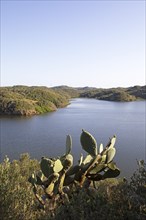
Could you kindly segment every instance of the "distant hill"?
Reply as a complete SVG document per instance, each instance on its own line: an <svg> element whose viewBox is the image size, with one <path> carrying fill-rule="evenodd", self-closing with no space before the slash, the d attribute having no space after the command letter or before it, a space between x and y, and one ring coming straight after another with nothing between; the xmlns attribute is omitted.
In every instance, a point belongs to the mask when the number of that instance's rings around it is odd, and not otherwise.
<svg viewBox="0 0 146 220"><path fill-rule="evenodd" d="M124 102L133 101L139 100L146 99L146 86L136 86L132 87L124 88L120 88L102 89L95 89L88 91L82 92L80 95L80 97L95 98L100 100L115 101L120 101Z"/></svg>
<svg viewBox="0 0 146 220"><path fill-rule="evenodd" d="M69 99L78 97L95 98L100 100L115 101L134 101L139 100L146 99L146 86L137 86L125 88L98 89L91 87L79 87L75 88L66 86L59 86L50 88L43 86L31 86L33 87L24 86L18 85L20 86L6 87L0 87L0 115L33 115L48 112L54 111L58 108L64 107L69 104Z"/></svg>
<svg viewBox="0 0 146 220"><path fill-rule="evenodd" d="M72 87L64 86L65 85L62 86L52 87L53 90L58 93L62 95L63 94L67 95L66 94L70 97L73 98L79 97L80 93L81 92L77 89Z"/></svg>

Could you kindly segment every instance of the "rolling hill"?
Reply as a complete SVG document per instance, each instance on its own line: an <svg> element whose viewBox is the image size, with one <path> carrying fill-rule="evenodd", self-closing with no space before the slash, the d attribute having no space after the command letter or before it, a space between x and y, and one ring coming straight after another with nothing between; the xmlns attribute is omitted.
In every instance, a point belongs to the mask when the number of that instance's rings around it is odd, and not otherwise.
<svg viewBox="0 0 146 220"><path fill-rule="evenodd" d="M54 111L58 108L66 107L69 103L69 99L74 98L80 97L84 98L93 98L101 100L125 102L131 101L142 100L146 99L146 86L137 86L125 88L115 88L107 89L87 87L80 87L76 88L65 86L61 86L49 88L44 86L32 86L32 87L17 85L19 86L7 87L0 87L0 115L34 115Z"/></svg>

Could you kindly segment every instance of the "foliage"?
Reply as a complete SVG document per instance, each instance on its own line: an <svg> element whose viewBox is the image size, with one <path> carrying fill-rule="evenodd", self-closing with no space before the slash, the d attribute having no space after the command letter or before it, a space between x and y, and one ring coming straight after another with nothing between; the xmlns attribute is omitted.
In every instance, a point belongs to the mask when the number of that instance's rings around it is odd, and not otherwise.
<svg viewBox="0 0 146 220"><path fill-rule="evenodd" d="M70 96L67 93L63 92L63 93L55 91L46 87L35 87L19 86L16 86L12 87L3 87L1 88L0 103L0 114L13 115L30 115L43 113L53 111L60 107L63 107L67 105Z"/></svg>
<svg viewBox="0 0 146 220"><path fill-rule="evenodd" d="M102 89L94 89L87 91L85 91L81 93L81 97L95 98L100 100L115 101L119 101L125 102L130 101L134 101L142 99L146 99L146 86L135 86L133 87L124 88L120 88Z"/></svg>
<svg viewBox="0 0 146 220"><path fill-rule="evenodd" d="M65 86L61 86L49 88L45 87L35 86L30 87L26 86L14 86L12 87L1 87L0 90L1 94L0 95L0 114L11 115L28 115L39 114L54 111L58 108L63 107L69 104L69 98L81 97L94 98L101 100L116 101L133 101L141 99L146 99L146 86L137 86L126 88L122 88L100 89L87 87L79 88L74 88Z"/></svg>
<svg viewBox="0 0 146 220"><path fill-rule="evenodd" d="M51 173L56 173L55 180L57 179L64 168L71 167L71 164L66 162L72 158L66 156L72 153L71 152L72 141L70 136L68 134L66 141L66 154L62 156L62 161L60 164L60 158L55 159L53 158L45 158L40 161L40 163L36 160L30 158L28 154L21 155L19 160L13 160L11 163L6 155L4 160L0 165L0 211L2 220L13 220L17 219L26 220L41 220L56 219L60 220L64 219L77 220L87 219L114 220L132 220L146 220L146 165L144 161L138 161L138 169L132 176L129 183L125 178L116 179L114 178L108 178L97 181L92 181L89 185L85 180L83 185L79 180L73 184L63 184L63 187L57 188L57 192L53 191L54 196L50 195L50 198L41 197L47 201L43 207L37 199L36 201L36 195L33 191L34 186L29 183L28 180L32 173L37 174L41 178L37 178L37 193L40 197L44 192L45 188L42 189L40 180L42 177L40 170L40 165L47 177L43 177L44 179L48 179ZM92 154L98 154L106 151L109 147L104 149L101 144L95 152L95 146L97 143L89 137L86 141L93 144L93 149ZM84 162L85 164L91 160L91 156L87 155L86 159L82 159L82 154L78 165L80 165ZM83 137L90 134L86 132L86 134L81 135L82 148L88 150L86 144L82 140ZM113 148L115 143L115 139L111 139L107 145ZM47 194L52 189L47 187ZM49 169L46 170L46 162ZM110 156L106 162L111 160ZM87 174L85 179L89 179ZM49 164L53 164L50 168ZM105 175L101 171L102 176ZM36 182L36 174L34 180ZM63 183L62 178L60 183ZM70 170L68 168L68 175Z"/></svg>
<svg viewBox="0 0 146 220"><path fill-rule="evenodd" d="M146 200L146 162L145 164L144 160L139 160L141 161L137 161L138 167L137 172L136 170L131 178L130 185L130 186L136 194L142 197Z"/></svg>
<svg viewBox="0 0 146 220"><path fill-rule="evenodd" d="M87 189L83 189L78 191L77 190L72 193L69 198L69 202L67 202L62 206L59 207L57 212L56 219L72 219L70 220L77 219L86 219L84 220L92 219L96 219L107 220L105 219L114 220L112 219L119 220L131 219L136 220L144 220L146 216L144 209L146 202L141 199L141 197L136 197L129 187L128 183L124 182L124 180L119 180L115 186L114 180L105 182L105 180L99 183L97 190L92 187Z"/></svg>
<svg viewBox="0 0 146 220"><path fill-rule="evenodd" d="M32 160L34 161L30 160L30 159L28 154L21 155L20 160L14 160L11 164L7 156L4 160L0 165L0 207L1 219L5 220L8 219L33 219L34 214L31 210L35 209L34 197L30 186L27 181L27 179L31 172L38 167L38 161Z"/></svg>

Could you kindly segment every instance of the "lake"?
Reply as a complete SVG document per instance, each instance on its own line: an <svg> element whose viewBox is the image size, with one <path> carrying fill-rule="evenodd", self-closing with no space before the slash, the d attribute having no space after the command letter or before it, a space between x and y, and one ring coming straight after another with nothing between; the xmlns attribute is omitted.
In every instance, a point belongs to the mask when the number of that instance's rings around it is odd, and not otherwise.
<svg viewBox="0 0 146 220"><path fill-rule="evenodd" d="M27 152L30 154L31 158L36 158L40 160L42 156L55 157L65 153L66 134L71 134L73 141L73 147L72 152L74 156L74 161L77 162L80 154L83 151L80 144L80 136L82 128L88 131L96 138L98 146L102 143L106 145L110 138L115 134L117 137L116 147L117 151L114 161L121 170L121 176L129 177L134 172L137 167L136 160L142 159L146 159L146 141L145 134L146 126L145 113L146 101L128 102L115 102L103 101L92 99L77 98L71 100L69 105L65 108L59 109L55 112L29 117L1 117L1 140L0 144L1 152L1 162L6 154L11 160L18 159L20 154Z"/></svg>

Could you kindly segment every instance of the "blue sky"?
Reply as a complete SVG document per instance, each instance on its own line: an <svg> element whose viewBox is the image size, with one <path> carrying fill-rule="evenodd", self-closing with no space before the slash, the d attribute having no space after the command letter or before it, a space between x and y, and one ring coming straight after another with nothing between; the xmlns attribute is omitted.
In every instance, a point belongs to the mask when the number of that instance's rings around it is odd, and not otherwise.
<svg viewBox="0 0 146 220"><path fill-rule="evenodd" d="M80 86L90 86L106 88L122 86L124 87L136 85L145 85L145 1L117 1L44 1L24 1L26 0L15 1L1 0L1 86L24 85L40 85L49 86L66 85L75 87Z"/></svg>

